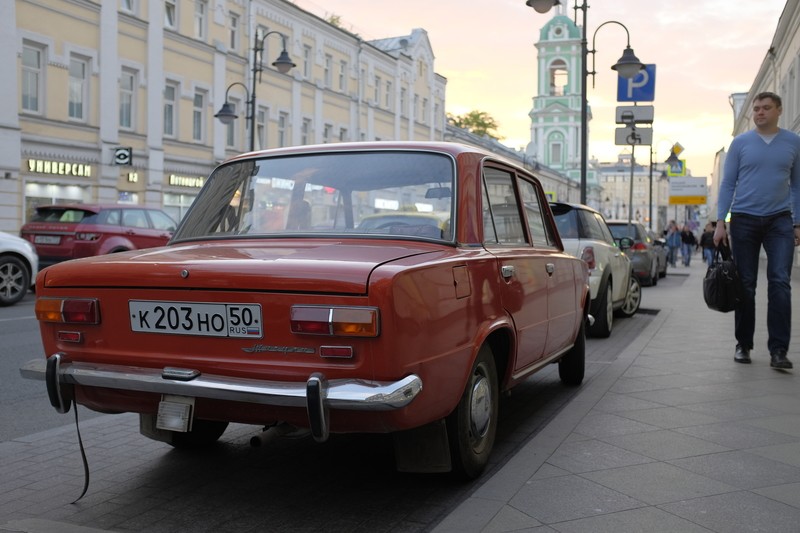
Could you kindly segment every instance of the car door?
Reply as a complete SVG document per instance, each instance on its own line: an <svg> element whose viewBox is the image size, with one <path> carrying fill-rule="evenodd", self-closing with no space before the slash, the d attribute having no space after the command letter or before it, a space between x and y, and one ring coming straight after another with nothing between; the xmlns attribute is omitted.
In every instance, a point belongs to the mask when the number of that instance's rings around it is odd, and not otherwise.
<svg viewBox="0 0 800 533"><path fill-rule="evenodd" d="M536 253L528 240L514 183L515 177L513 173L503 169L487 167L484 171L483 211L484 215L484 246L496 258L498 275L497 289L504 309L511 316L516 334L517 356L513 370L518 371L539 360L544 354L547 338L548 316L547 308L548 296L548 267L546 258Z"/></svg>
<svg viewBox="0 0 800 533"><path fill-rule="evenodd" d="M598 246L602 246L606 249L604 254L610 267L613 281L612 286L612 300L616 302L625 298L630 280L630 265L629 260L618 246L605 221L599 213L581 210L581 215L590 238L596 242Z"/></svg>

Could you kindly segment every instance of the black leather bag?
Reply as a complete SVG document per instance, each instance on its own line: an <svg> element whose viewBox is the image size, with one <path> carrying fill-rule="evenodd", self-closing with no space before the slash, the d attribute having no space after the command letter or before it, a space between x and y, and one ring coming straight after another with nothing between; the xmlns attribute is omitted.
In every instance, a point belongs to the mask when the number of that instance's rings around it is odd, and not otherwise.
<svg viewBox="0 0 800 533"><path fill-rule="evenodd" d="M725 246L715 247L714 255L711 266L709 266L703 282L703 293L705 302L710 309L726 313L734 310L741 292L741 283L729 248Z"/></svg>

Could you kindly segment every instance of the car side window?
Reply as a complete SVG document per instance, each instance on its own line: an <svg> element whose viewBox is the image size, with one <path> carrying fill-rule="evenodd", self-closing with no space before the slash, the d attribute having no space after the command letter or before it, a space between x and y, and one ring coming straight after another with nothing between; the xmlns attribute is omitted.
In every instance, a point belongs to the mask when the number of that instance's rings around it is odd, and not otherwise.
<svg viewBox="0 0 800 533"><path fill-rule="evenodd" d="M147 212L150 217L152 225L155 229L160 230L172 232L176 230L176 224L169 216L162 212L153 210Z"/></svg>
<svg viewBox="0 0 800 533"><path fill-rule="evenodd" d="M524 179L519 178L518 183L520 194L525 211L532 242L534 246L552 246L555 242L552 230L542 211L541 204L534 184Z"/></svg>
<svg viewBox="0 0 800 533"><path fill-rule="evenodd" d="M597 218L600 229L604 237L602 239L612 245L617 245L613 235L609 229L607 224L600 214L595 214L596 218Z"/></svg>
<svg viewBox="0 0 800 533"><path fill-rule="evenodd" d="M105 225L120 225L121 217L120 210L116 209L105 209L97 213L94 223Z"/></svg>
<svg viewBox="0 0 800 533"><path fill-rule="evenodd" d="M140 209L125 209L122 218L123 226L138 228L149 228L145 212Z"/></svg>
<svg viewBox="0 0 800 533"><path fill-rule="evenodd" d="M484 243L518 245L526 242L522 219L513 185L513 175L508 172L493 168L484 168L484 175L483 216L484 222Z"/></svg>

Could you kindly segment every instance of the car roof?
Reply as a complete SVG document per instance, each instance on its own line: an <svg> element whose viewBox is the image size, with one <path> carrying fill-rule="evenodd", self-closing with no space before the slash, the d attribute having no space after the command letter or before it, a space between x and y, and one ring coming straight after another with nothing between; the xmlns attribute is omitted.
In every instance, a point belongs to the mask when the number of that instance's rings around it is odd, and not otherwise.
<svg viewBox="0 0 800 533"><path fill-rule="evenodd" d="M585 204L566 202L549 202L551 208L562 208L564 207L574 209L578 209L588 211L594 213L600 213L595 209Z"/></svg>
<svg viewBox="0 0 800 533"><path fill-rule="evenodd" d="M133 204L86 204L81 203L77 204L56 204L40 205L36 207L36 211L48 209L51 210L79 210L95 212L96 213L103 210L112 209L143 209L154 210L160 208Z"/></svg>

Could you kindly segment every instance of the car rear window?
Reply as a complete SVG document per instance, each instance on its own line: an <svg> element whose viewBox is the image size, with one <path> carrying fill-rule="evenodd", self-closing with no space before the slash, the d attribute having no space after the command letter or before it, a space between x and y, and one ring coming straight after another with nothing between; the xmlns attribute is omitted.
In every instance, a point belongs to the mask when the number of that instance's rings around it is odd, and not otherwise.
<svg viewBox="0 0 800 533"><path fill-rule="evenodd" d="M93 212L81 209L67 208L39 208L31 218L31 222L54 222L77 223L94 214Z"/></svg>
<svg viewBox="0 0 800 533"><path fill-rule="evenodd" d="M615 239L619 239L623 237L630 237L637 241L643 241L643 235L640 227L636 224L609 224L609 227Z"/></svg>
<svg viewBox="0 0 800 533"><path fill-rule="evenodd" d="M559 233L562 238L579 238L578 228L577 211L567 206L552 206L555 220Z"/></svg>

